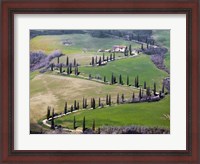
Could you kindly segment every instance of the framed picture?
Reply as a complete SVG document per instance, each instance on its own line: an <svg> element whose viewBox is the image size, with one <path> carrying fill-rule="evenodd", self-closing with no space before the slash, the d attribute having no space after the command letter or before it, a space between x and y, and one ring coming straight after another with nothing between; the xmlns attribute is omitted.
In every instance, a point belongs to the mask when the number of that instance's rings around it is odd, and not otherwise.
<svg viewBox="0 0 200 164"><path fill-rule="evenodd" d="M199 58L198 54L199 34L199 12L197 0L191 1L184 0L178 1L144 1L140 2L134 1L123 2L91 1L13 1L2 1L2 10L1 69L1 162L33 162L37 163L48 162L60 163L64 162L68 163L77 162L108 163L112 162L121 163L136 162L153 163L157 162L168 163L184 162L189 163L199 163L199 122L198 103L199 95L198 78Z"/></svg>

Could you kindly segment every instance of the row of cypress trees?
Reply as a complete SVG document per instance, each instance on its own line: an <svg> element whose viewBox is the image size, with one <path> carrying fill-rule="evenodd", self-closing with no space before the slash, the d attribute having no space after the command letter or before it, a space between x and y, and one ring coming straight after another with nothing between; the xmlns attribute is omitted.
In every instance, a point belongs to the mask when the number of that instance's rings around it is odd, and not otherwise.
<svg viewBox="0 0 200 164"><path fill-rule="evenodd" d="M74 58L73 63L70 63L69 61L69 57L67 55L65 65L67 68L70 64L74 67L78 66L77 65L76 58ZM57 64L60 64L60 60L58 59L61 57L57 57Z"/></svg>
<svg viewBox="0 0 200 164"><path fill-rule="evenodd" d="M86 129L86 120L84 115L82 123L82 131L84 132ZM77 123L76 125L77 121L76 123L76 118L74 115L73 122L73 129L76 129L77 127ZM92 126L92 130L95 131L95 119L93 119Z"/></svg>
<svg viewBox="0 0 200 164"><path fill-rule="evenodd" d="M54 118L55 114L54 113L54 107L52 110L52 115L50 115L51 111L51 107L49 105L47 108L47 119L48 121L51 117L51 129L55 129ZM79 110L79 101L78 103L75 99L74 104L75 105L71 105L70 110L70 112L73 112L75 110ZM120 98L119 94L117 94L117 98L116 102L117 104L124 103L125 101L125 97L123 93L121 96L121 100L120 102ZM112 106L111 105L111 95L106 94L106 105ZM95 109L96 107L96 102L94 98L91 98L91 108ZM147 87L146 90L146 96L151 96L151 91L150 87ZM144 94L144 90L140 89L138 97L140 99L142 98ZM86 98L83 98L83 109L88 107ZM66 114L68 113L67 106L67 102L65 102L64 110L64 114ZM101 99L99 98L98 106L100 107L104 107L103 106L101 102ZM73 126L75 130L76 127L76 120L74 116ZM153 92L155 96L156 93L156 85L154 82L154 87ZM83 132L86 128L85 127L85 118L84 116L83 123ZM159 96L161 96L161 94L164 94L164 84L162 90L162 91L159 92ZM133 91L132 98L132 102L135 98L135 95ZM93 121L93 132L95 129L95 121Z"/></svg>
<svg viewBox="0 0 200 164"><path fill-rule="evenodd" d="M102 57L101 55L98 60L98 57L96 56L97 57L92 57L91 64L93 66L97 65L97 63L100 67L102 64L102 62L107 61L107 62L110 61L115 60L115 53L112 54L111 52L110 56L105 57L104 52Z"/></svg>

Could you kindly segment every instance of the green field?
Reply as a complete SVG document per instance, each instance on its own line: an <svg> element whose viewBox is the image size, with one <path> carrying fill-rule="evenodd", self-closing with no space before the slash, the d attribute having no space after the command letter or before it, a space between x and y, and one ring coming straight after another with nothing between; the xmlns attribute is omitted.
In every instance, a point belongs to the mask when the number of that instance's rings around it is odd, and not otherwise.
<svg viewBox="0 0 200 164"><path fill-rule="evenodd" d="M127 58L111 62L104 66L96 67L80 67L79 70L81 73L81 75L88 77L89 73L93 76L98 76L102 77L106 76L106 79L110 81L112 73L117 77L117 82L119 78L120 73L121 74L124 82L126 85L127 74L129 77L129 83L133 85L135 77L139 76L140 84L143 85L145 80L147 82L147 86L148 86L152 87L155 81L157 84L158 89L161 89L162 84L162 80L163 78L169 76L166 72L159 70L152 62L150 58L150 56L144 55L139 55L139 56L132 58Z"/></svg>
<svg viewBox="0 0 200 164"><path fill-rule="evenodd" d="M60 50L61 52L67 56L69 56L69 57L72 62L74 58L76 58L78 63L82 65L89 64L90 61L91 63L91 57L94 56L99 55L103 55L102 53L96 52L100 49L112 49L113 45L124 45L128 46L131 44L133 49L134 48L139 48L142 46L133 42L127 41L126 41L122 39L102 38L97 38L93 37L88 34L70 34L66 35L50 35L38 36L30 40L30 51L43 51L47 54L49 54L56 50ZM68 46L65 46L62 42L69 39L72 44ZM61 57L60 62L64 62L64 64L66 59L65 57ZM111 54L109 53L105 53L105 55Z"/></svg>
<svg viewBox="0 0 200 164"><path fill-rule="evenodd" d="M73 120L75 115L76 121L76 126L81 127L82 127L83 116L84 117L85 116L86 121L86 125L87 129L92 127L93 118L95 121L96 129L97 127L106 126L122 126L137 125L144 126L148 125L150 127L159 127L170 128L170 120L163 115L168 115L169 117L170 112L169 105L170 97L168 96L162 100L158 102L150 103L142 103L117 105L115 106L104 108L95 109L89 110L85 110L70 114L71 115L64 116L55 120L55 124L60 125L64 127L71 128L69 129L73 128Z"/></svg>
<svg viewBox="0 0 200 164"><path fill-rule="evenodd" d="M91 129L93 119L95 119L96 127L107 126L126 126L133 125L170 128L170 121L168 117L170 114L170 95L168 95L162 100L158 102L126 104L117 105L116 102L117 94L124 94L126 99L130 99L134 91L136 98L138 95L139 89L132 86L135 79L138 75L140 87L143 87L144 81L152 88L155 81L157 90L157 91L161 90L163 79L169 76L167 73L157 68L151 60L149 55L142 54L132 57L128 57L119 59L119 57L124 57L124 53L116 53L116 60L108 63L104 66L88 66L92 57L103 55L102 52L96 52L100 49L112 49L112 45L124 45L129 46L131 43L132 49L141 47L141 45L139 44L121 39L105 38L97 38L93 37L88 34L69 34L65 35L49 35L37 36L30 40L30 51L44 51L47 55L56 50L60 50L65 55L60 57L60 63L65 63L67 55L69 58L69 62L73 62L74 58L80 64L79 69L80 74L79 76L60 74L59 71L48 71L40 75L39 70L30 73L30 121L31 129L37 131L37 128L42 124L41 120L46 118L47 111L47 107L50 106L59 114L64 112L64 105L67 100L69 110L71 105L73 105L75 100L80 103L80 108L82 109L82 98L87 98L87 102L89 106L87 110L82 110L79 111L55 120L55 124L64 126L62 127L72 128L74 116L76 116L77 126L81 128L84 115L86 119L86 127ZM157 30L153 32L153 37L158 44L165 47L170 48L169 31L161 31ZM112 98L112 107L98 108L93 110L89 110L91 98L95 98L97 105L99 97L100 97L105 106L106 94L110 94ZM89 74L103 79L106 75L106 80L110 82L112 73L116 76L116 80L119 81L119 76L121 73L124 85L115 84L113 85L106 83L94 81L88 79ZM165 57L165 65L170 69L170 50ZM72 45L67 46L62 43L67 40L70 41ZM127 86L127 75L129 78L129 83L131 86ZM57 63L57 57L50 62ZM111 54L104 52L105 57ZM66 70L64 66L62 70Z"/></svg>
<svg viewBox="0 0 200 164"><path fill-rule="evenodd" d="M69 34L67 35L50 35L38 36L32 39L31 38L30 46L30 50L33 51L38 50L42 50L46 52L48 54L55 50L56 49L60 49L65 54L72 54L79 53L83 52L83 49L87 49L87 52L97 52L98 49L111 49L113 45L125 45L129 46L131 44L133 48L136 47L140 47L140 45L134 43L129 41L122 40L122 39L102 38L97 38L93 37L88 34ZM69 46L65 46L65 45L61 43L66 40L69 40L73 43Z"/></svg>

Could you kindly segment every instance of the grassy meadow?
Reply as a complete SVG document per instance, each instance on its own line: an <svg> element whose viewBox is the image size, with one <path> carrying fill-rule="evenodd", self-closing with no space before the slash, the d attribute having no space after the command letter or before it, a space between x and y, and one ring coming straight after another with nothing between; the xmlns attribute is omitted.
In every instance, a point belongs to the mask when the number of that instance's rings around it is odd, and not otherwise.
<svg viewBox="0 0 200 164"><path fill-rule="evenodd" d="M139 76L140 85L144 86L143 85L145 80L147 84L147 86L153 87L154 82L158 83L157 84L157 88L161 90L162 84L162 79L167 76L167 73L158 69L152 62L150 59L150 56L144 55L139 55L139 56L132 58L127 58L111 62L104 66L96 67L80 67L79 70L81 73L81 75L88 77L89 73L93 76L99 76L103 78L105 76L108 81L111 81L111 77L112 73L117 77L117 81L119 80L119 76L121 73L123 81L126 85L127 80L127 76L129 76L129 83L133 85L136 77Z"/></svg>
<svg viewBox="0 0 200 164"><path fill-rule="evenodd" d="M97 51L100 49L112 49L113 44L114 45L125 45L129 46L131 44L132 48L139 48L142 46L132 42L123 40L123 39L102 38L97 38L93 37L88 34L70 34L66 35L50 35L38 36L30 40L30 51L43 51L47 54L49 54L56 50L61 50L64 55L69 56L70 62L75 58L79 64L84 65L89 64L91 61L92 56L101 55L103 55L103 53ZM62 43L65 41L70 39L71 45L67 46ZM65 64L66 57L61 57L59 62L64 62ZM106 57L109 53L104 53Z"/></svg>
<svg viewBox="0 0 200 164"><path fill-rule="evenodd" d="M64 107L66 100L68 103L68 108L73 104L75 100L80 103L80 108L82 105L82 101L83 97L87 98L89 106L91 98L95 98L97 101L100 96L102 102L105 102L106 96L108 94L110 94L113 102L116 102L117 94L124 94L126 98L130 98L134 92L137 97L138 93L138 90L131 87L126 87L114 85L107 85L95 82L88 80L73 78L58 75L40 74L30 81L30 95L31 95L30 99L31 121L36 122L41 118L46 115L47 110L47 106L53 106L56 113L64 112Z"/></svg>
<svg viewBox="0 0 200 164"><path fill-rule="evenodd" d="M126 99L131 98L134 91L136 98L139 93L139 89L132 86L136 77L138 76L140 85L142 88L145 80L148 86L153 87L155 81L157 90L157 91L161 90L163 79L169 76L167 73L157 68L151 60L150 56L142 53L133 57L126 57L120 60L119 57L124 57L124 53L115 53L116 58L117 60L110 62L103 66L88 66L91 61L92 57L105 55L106 57L111 54L107 52L98 52L99 49L111 49L115 45L121 45L132 46L132 49L140 49L141 45L137 43L121 39L107 38L101 38L93 37L87 33L85 34L46 35L36 36L30 40L30 51L44 51L45 54L50 54L56 50L60 50L64 56L59 57L60 63L65 63L67 55L69 58L69 62L73 62L76 58L76 62L80 64L79 69L80 74L79 76L59 74L59 71L48 71L44 73L39 73L40 69L30 73L30 121L31 129L36 131L41 128L48 128L42 125L42 120L46 118L47 112L47 107L50 106L55 109L55 113L63 113L66 100L67 102L69 111L70 106L74 104L74 100L78 101L81 109L83 97L87 98L87 102L89 106L87 110L79 110L79 111L57 119L55 119L55 124L72 129L74 116L76 117L76 125L81 128L84 115L86 119L86 127L91 129L93 120L95 119L96 128L104 126L124 126L137 125L141 126L170 128L170 121L168 117L170 114L170 95L166 95L165 98L157 102L147 103L149 102L116 105L117 94L121 95L124 94ZM152 36L159 45L168 48L169 52L167 54L164 62L168 69L170 66L170 31L165 30L165 31L154 30ZM91 80L88 79L89 74L100 77L103 79L106 75L106 80L110 82L112 73L116 76L116 80L119 81L119 76L121 73L124 85L116 84L112 85ZM91 98L95 98L97 105L98 103L98 99L101 98L101 102L105 104L106 96L107 94L111 95L112 106L107 106L104 108L98 108L89 110ZM70 45L63 45L64 41L70 41ZM130 87L126 85L128 75ZM55 58L50 62L57 63L57 58ZM67 70L63 66L63 70Z"/></svg>
<svg viewBox="0 0 200 164"><path fill-rule="evenodd" d="M84 110L59 118L55 120L55 124L60 125L64 127L72 129L73 127L73 120L75 115L76 122L76 126L78 127L82 127L83 116L84 117L85 115L86 123L86 127L91 129L94 118L95 120L95 124L96 128L104 126L125 126L136 125L143 126L147 125L150 127L161 127L168 128L169 130L170 124L170 120L166 117L164 117L170 114L168 105L170 100L169 99L169 95L162 100L158 102L151 103L145 102L147 103L141 103L116 105L111 107L103 108L98 109Z"/></svg>

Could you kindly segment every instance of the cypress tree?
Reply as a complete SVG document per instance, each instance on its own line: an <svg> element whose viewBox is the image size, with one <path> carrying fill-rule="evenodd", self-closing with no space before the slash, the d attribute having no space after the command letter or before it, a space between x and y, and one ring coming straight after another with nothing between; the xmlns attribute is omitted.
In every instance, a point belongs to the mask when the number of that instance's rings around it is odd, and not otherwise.
<svg viewBox="0 0 200 164"><path fill-rule="evenodd" d="M47 110L47 121L50 117L50 107L48 105Z"/></svg>
<svg viewBox="0 0 200 164"><path fill-rule="evenodd" d="M67 55L66 60L66 65L68 68L69 63L69 59Z"/></svg>
<svg viewBox="0 0 200 164"><path fill-rule="evenodd" d="M83 125L82 123L83 128L82 131L84 132L86 128L85 127L85 115L83 119Z"/></svg>
<svg viewBox="0 0 200 164"><path fill-rule="evenodd" d="M76 100L74 100L74 110L78 109L77 108L76 104Z"/></svg>
<svg viewBox="0 0 200 164"><path fill-rule="evenodd" d="M93 97L93 109L95 109L96 108L95 99Z"/></svg>
<svg viewBox="0 0 200 164"><path fill-rule="evenodd" d="M149 49L148 43L146 45L148 50L148 47Z"/></svg>
<svg viewBox="0 0 200 164"><path fill-rule="evenodd" d="M139 95L139 99L143 98L142 97L142 92L140 87Z"/></svg>
<svg viewBox="0 0 200 164"><path fill-rule="evenodd" d="M111 84L114 84L114 76L112 72L111 80Z"/></svg>
<svg viewBox="0 0 200 164"><path fill-rule="evenodd" d="M55 64L51 63L51 71L53 71L54 65Z"/></svg>
<svg viewBox="0 0 200 164"><path fill-rule="evenodd" d="M162 93L164 93L164 83L163 81L162 88Z"/></svg>
<svg viewBox="0 0 200 164"><path fill-rule="evenodd" d="M116 77L114 76L113 81L114 85L116 82Z"/></svg>
<svg viewBox="0 0 200 164"><path fill-rule="evenodd" d="M119 84L123 85L122 84L122 77L120 73L119 80Z"/></svg>
<svg viewBox="0 0 200 164"><path fill-rule="evenodd" d="M106 96L106 105L108 105L108 93Z"/></svg>
<svg viewBox="0 0 200 164"><path fill-rule="evenodd" d="M144 97L144 91L145 90L141 89L142 90L141 97Z"/></svg>
<svg viewBox="0 0 200 164"><path fill-rule="evenodd" d="M77 110L79 110L79 101L77 104Z"/></svg>
<svg viewBox="0 0 200 164"><path fill-rule="evenodd" d="M107 63L109 61L109 57L107 55Z"/></svg>
<svg viewBox="0 0 200 164"><path fill-rule="evenodd" d="M85 100L83 96L83 101L82 106L83 110L85 107Z"/></svg>
<svg viewBox="0 0 200 164"><path fill-rule="evenodd" d="M132 54L132 49L130 44L129 46L129 52L131 56Z"/></svg>
<svg viewBox="0 0 200 164"><path fill-rule="evenodd" d="M51 122L51 129L55 129L54 118L55 117L52 117Z"/></svg>
<svg viewBox="0 0 200 164"><path fill-rule="evenodd" d="M76 120L74 115L73 124L73 129L76 129Z"/></svg>
<svg viewBox="0 0 200 164"><path fill-rule="evenodd" d="M57 57L57 64L59 64L59 57Z"/></svg>
<svg viewBox="0 0 200 164"><path fill-rule="evenodd" d="M141 48L143 51L143 44L141 44Z"/></svg>
<svg viewBox="0 0 200 164"><path fill-rule="evenodd" d="M105 61L105 56L103 52L103 61Z"/></svg>
<svg viewBox="0 0 200 164"><path fill-rule="evenodd" d="M100 108L101 104L101 100L99 96L99 101L98 105Z"/></svg>
<svg viewBox="0 0 200 164"><path fill-rule="evenodd" d="M91 98L91 108L93 108L93 98Z"/></svg>
<svg viewBox="0 0 200 164"><path fill-rule="evenodd" d="M154 81L154 97L156 94L156 83Z"/></svg>
<svg viewBox="0 0 200 164"><path fill-rule="evenodd" d="M159 96L161 99L162 93L162 91L159 91Z"/></svg>
<svg viewBox="0 0 200 164"><path fill-rule="evenodd" d="M109 105L110 107L111 105L111 95L109 95L109 101L108 99Z"/></svg>
<svg viewBox="0 0 200 164"><path fill-rule="evenodd" d="M102 133L100 132L100 128L98 128L98 134Z"/></svg>
<svg viewBox="0 0 200 164"><path fill-rule="evenodd" d="M97 55L95 58L95 62L97 65Z"/></svg>
<svg viewBox="0 0 200 164"><path fill-rule="evenodd" d="M76 59L74 57L74 64L73 62L75 68L76 64Z"/></svg>
<svg viewBox="0 0 200 164"><path fill-rule="evenodd" d="M101 66L101 57L100 55L99 62L99 66Z"/></svg>
<svg viewBox="0 0 200 164"><path fill-rule="evenodd" d="M66 115L67 111L67 102L65 102L64 112Z"/></svg>
<svg viewBox="0 0 200 164"><path fill-rule="evenodd" d="M92 57L92 66L94 66L94 57Z"/></svg>
<svg viewBox="0 0 200 164"><path fill-rule="evenodd" d="M129 55L127 53L127 46L124 51L124 56L125 56Z"/></svg>
<svg viewBox="0 0 200 164"><path fill-rule="evenodd" d="M139 87L139 78L137 74L137 87Z"/></svg>
<svg viewBox="0 0 200 164"><path fill-rule="evenodd" d="M113 54L113 60L115 60L115 51Z"/></svg>
<svg viewBox="0 0 200 164"><path fill-rule="evenodd" d="M70 69L68 65L67 69L67 73L69 76L70 72Z"/></svg>
<svg viewBox="0 0 200 164"><path fill-rule="evenodd" d="M52 119L54 116L54 109L53 107L52 114Z"/></svg>
<svg viewBox="0 0 200 164"><path fill-rule="evenodd" d="M146 81L144 81L144 89L146 89Z"/></svg>
<svg viewBox="0 0 200 164"><path fill-rule="evenodd" d="M60 64L60 73L62 73L62 64Z"/></svg>
<svg viewBox="0 0 200 164"><path fill-rule="evenodd" d="M74 70L74 74L77 75L77 70L75 66Z"/></svg>
<svg viewBox="0 0 200 164"><path fill-rule="evenodd" d="M54 118L54 107L52 113L51 125L51 129L55 129Z"/></svg>
<svg viewBox="0 0 200 164"><path fill-rule="evenodd" d="M72 72L72 63L70 63L69 70L70 75Z"/></svg>
<svg viewBox="0 0 200 164"><path fill-rule="evenodd" d="M148 97L151 96L150 89L150 87L147 87L146 94Z"/></svg>
<svg viewBox="0 0 200 164"><path fill-rule="evenodd" d="M95 120L93 118L93 121L92 130L95 131Z"/></svg>
<svg viewBox="0 0 200 164"><path fill-rule="evenodd" d="M106 76L104 76L104 82L106 82Z"/></svg>
<svg viewBox="0 0 200 164"><path fill-rule="evenodd" d="M127 85L129 85L129 76L127 76Z"/></svg>
<svg viewBox="0 0 200 164"><path fill-rule="evenodd" d="M137 40L140 41L140 37L138 33L137 38Z"/></svg>
<svg viewBox="0 0 200 164"><path fill-rule="evenodd" d="M76 75L78 76L79 75L78 66L76 67L77 71L76 69Z"/></svg>
<svg viewBox="0 0 200 164"><path fill-rule="evenodd" d="M117 95L117 104L119 104L119 92Z"/></svg>
<svg viewBox="0 0 200 164"><path fill-rule="evenodd" d="M124 101L124 95L123 93L121 97L122 101L123 103Z"/></svg>
<svg viewBox="0 0 200 164"><path fill-rule="evenodd" d="M87 99L85 99L85 108L87 108Z"/></svg>
<svg viewBox="0 0 200 164"><path fill-rule="evenodd" d="M134 101L135 97L135 95L133 91L132 98L132 103Z"/></svg>
<svg viewBox="0 0 200 164"><path fill-rule="evenodd" d="M137 87L137 78L135 78L135 81L133 82L135 82L134 86Z"/></svg>
<svg viewBox="0 0 200 164"><path fill-rule="evenodd" d="M71 112L73 112L73 105L71 105Z"/></svg>
<svg viewBox="0 0 200 164"><path fill-rule="evenodd" d="M112 59L112 54L110 54L110 62Z"/></svg>

